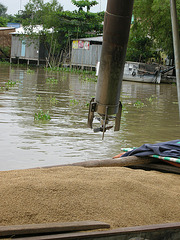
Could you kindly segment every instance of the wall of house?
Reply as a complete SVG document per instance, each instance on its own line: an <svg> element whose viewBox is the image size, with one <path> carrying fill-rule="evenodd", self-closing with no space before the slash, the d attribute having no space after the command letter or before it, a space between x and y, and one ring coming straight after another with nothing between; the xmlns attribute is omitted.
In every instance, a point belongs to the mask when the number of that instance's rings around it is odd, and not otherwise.
<svg viewBox="0 0 180 240"><path fill-rule="evenodd" d="M11 34L8 34L15 31L15 28L12 29L0 30L0 46L4 48L5 47L11 47Z"/></svg>
<svg viewBox="0 0 180 240"><path fill-rule="evenodd" d="M30 60L39 60L39 39L34 39L33 41L27 36L23 37L20 35L12 35L11 55L11 58L16 58Z"/></svg>
<svg viewBox="0 0 180 240"><path fill-rule="evenodd" d="M88 67L96 67L97 64L100 60L102 45L96 44L89 44L89 46L84 48L85 47L72 47L71 61L71 65L73 66Z"/></svg>

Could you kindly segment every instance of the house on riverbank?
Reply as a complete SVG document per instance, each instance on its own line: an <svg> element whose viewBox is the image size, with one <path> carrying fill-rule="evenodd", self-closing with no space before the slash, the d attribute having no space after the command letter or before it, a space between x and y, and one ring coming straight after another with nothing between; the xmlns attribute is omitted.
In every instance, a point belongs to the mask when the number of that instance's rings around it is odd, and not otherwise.
<svg viewBox="0 0 180 240"><path fill-rule="evenodd" d="M102 43L103 37L101 36L98 37L84 38L73 40L72 45L71 62L71 66L74 67L78 67L83 69L88 68L93 70L95 69L97 64L100 60L102 45Z"/></svg>
<svg viewBox="0 0 180 240"><path fill-rule="evenodd" d="M43 30L42 26L35 26L37 27L33 28L32 33L30 30L29 32L23 28L22 27L17 29L12 34L11 32L12 38L11 51L11 55L10 62L13 62L20 63L20 61L24 62L25 60L28 64L33 63L37 63L38 66L41 62L45 63L47 60L48 56L48 52L45 46L44 41L41 41L43 36L42 30Z"/></svg>
<svg viewBox="0 0 180 240"><path fill-rule="evenodd" d="M83 38L77 39L72 41L71 63L71 67L76 67L84 69L96 70L96 75L98 75L101 53L102 49L103 37L99 36L100 37ZM171 75L173 67L169 66L165 66L154 63L149 64L137 62L126 61L124 68L124 72L123 79L125 80L139 82L158 83L162 82L166 83L170 83L175 82L175 77Z"/></svg>

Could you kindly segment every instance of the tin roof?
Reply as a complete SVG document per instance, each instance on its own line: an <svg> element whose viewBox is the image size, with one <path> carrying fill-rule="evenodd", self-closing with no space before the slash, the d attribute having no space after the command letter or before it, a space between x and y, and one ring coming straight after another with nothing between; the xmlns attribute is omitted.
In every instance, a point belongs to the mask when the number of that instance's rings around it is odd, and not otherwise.
<svg viewBox="0 0 180 240"><path fill-rule="evenodd" d="M16 28L14 27L0 27L0 31L5 30L12 30Z"/></svg>
<svg viewBox="0 0 180 240"><path fill-rule="evenodd" d="M7 27L19 28L21 25L20 23L16 23L8 22L7 25Z"/></svg>
<svg viewBox="0 0 180 240"><path fill-rule="evenodd" d="M31 34L32 32L38 34L40 34L44 29L42 25L38 25L34 27L30 26L25 28L21 27L16 29L16 31L11 33L12 34ZM50 29L47 30L50 32L50 33L54 31L53 30L52 28Z"/></svg>
<svg viewBox="0 0 180 240"><path fill-rule="evenodd" d="M102 42L103 40L103 36L99 36L97 37L93 37L85 38L73 39L76 40L86 41L93 42L91 41L96 42Z"/></svg>

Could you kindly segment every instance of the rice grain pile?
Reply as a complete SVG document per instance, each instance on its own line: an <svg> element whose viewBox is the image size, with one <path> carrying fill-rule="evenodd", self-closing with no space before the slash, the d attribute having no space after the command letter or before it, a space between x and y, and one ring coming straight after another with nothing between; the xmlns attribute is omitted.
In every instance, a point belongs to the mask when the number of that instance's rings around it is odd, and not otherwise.
<svg viewBox="0 0 180 240"><path fill-rule="evenodd" d="M102 168L85 168L84 167L63 167L23 170L0 172L0 225L13 225L37 223L78 221L93 220L102 221L110 224L112 228L173 222L180 222L180 176L175 174L163 173L152 171L134 170L122 167Z"/></svg>

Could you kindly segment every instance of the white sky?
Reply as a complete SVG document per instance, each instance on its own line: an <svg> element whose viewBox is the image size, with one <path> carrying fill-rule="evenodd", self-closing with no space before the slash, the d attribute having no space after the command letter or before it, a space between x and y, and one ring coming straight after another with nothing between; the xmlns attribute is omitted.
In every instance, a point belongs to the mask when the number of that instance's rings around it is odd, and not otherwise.
<svg viewBox="0 0 180 240"><path fill-rule="evenodd" d="M18 10L23 10L25 5L30 1L28 0L0 0L0 3L7 7L8 8L7 11L8 14L12 14L13 15L18 13ZM92 12L106 11L107 0L96 0L99 4L92 8L91 9ZM58 2L62 5L64 10L67 10L72 11L76 9L77 9L71 2L71 0L58 0ZM48 2L48 0L44 0L44 2Z"/></svg>

